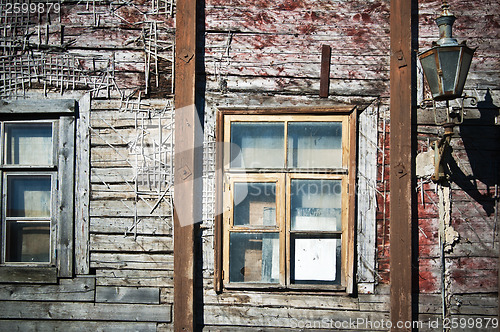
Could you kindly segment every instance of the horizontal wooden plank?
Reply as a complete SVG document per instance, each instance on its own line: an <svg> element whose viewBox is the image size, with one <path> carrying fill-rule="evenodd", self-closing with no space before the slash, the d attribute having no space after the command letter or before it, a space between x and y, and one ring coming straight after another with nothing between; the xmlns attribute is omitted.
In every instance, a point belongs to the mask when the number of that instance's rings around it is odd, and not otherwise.
<svg viewBox="0 0 500 332"><path fill-rule="evenodd" d="M101 321L97 322L81 321L55 320L34 321L32 320L0 320L0 330L5 331L17 331L21 332L26 331L51 332L57 331L62 332L100 331L113 332L133 331L138 332L156 332L157 322L123 322Z"/></svg>
<svg viewBox="0 0 500 332"><path fill-rule="evenodd" d="M208 325L226 325L254 327L278 327L295 328L300 327L305 328L306 326L311 327L329 329L335 329L335 322L346 322L353 321L369 323L369 322L380 321L389 319L389 312L369 312L342 310L327 310L311 309L307 310L291 308L287 306L275 307L256 307L236 306L206 305L204 308L204 322ZM350 329L348 324L341 330L371 329L363 324L354 324ZM379 330L372 326L372 330ZM380 330L387 330L382 328Z"/></svg>
<svg viewBox="0 0 500 332"><path fill-rule="evenodd" d="M128 112L118 112L119 109L130 109L127 107L127 100L131 103L130 106L135 102L137 107L137 94L128 99L116 98L93 99L92 103L92 107L93 115L97 115L105 117L108 116L112 116L117 118L121 116L126 117L135 118L135 113L130 111ZM166 105L171 105L173 108L173 96L167 95L160 99L156 98L141 98L141 106L147 109L163 110ZM118 111L117 112L110 112L108 111Z"/></svg>
<svg viewBox="0 0 500 332"><path fill-rule="evenodd" d="M474 293L472 294L454 294L453 297L456 301L452 301L452 305L450 309L452 314L465 315L495 315L498 309L498 297L495 293L485 294L480 294Z"/></svg>
<svg viewBox="0 0 500 332"><path fill-rule="evenodd" d="M143 124L138 124L139 129L133 128L122 128L118 129L114 128L97 128L91 130L91 142L92 146L105 145L125 145L127 146L138 143L146 145L155 143L159 145L160 143L160 133L159 129L160 121L159 119L153 119ZM162 147L165 148L170 143L167 139L172 133L170 130L162 129L161 131ZM160 123L164 126L170 122L164 119Z"/></svg>
<svg viewBox="0 0 500 332"><path fill-rule="evenodd" d="M96 288L95 298L97 303L113 303L146 304L159 304L160 298L160 292L158 288L146 287L120 287L100 286Z"/></svg>
<svg viewBox="0 0 500 332"><path fill-rule="evenodd" d="M123 286L130 287L128 286L144 287L154 287L173 288L173 271L138 270L122 269L118 270L114 269L110 270L102 270L100 269L96 271L97 278L95 283L99 286Z"/></svg>
<svg viewBox="0 0 500 332"><path fill-rule="evenodd" d="M349 297L344 296L326 295L319 295L309 294L305 296L301 294L284 294L268 292L261 292L227 291L217 295L213 290L204 291L204 304L215 304L237 306L254 306L258 307L269 306L280 306L285 304L290 307L297 308L301 308L305 310L310 308L321 309L331 309L360 310L359 300Z"/></svg>
<svg viewBox="0 0 500 332"><path fill-rule="evenodd" d="M109 233L122 234L129 233L147 235L172 235L172 221L170 217L142 217L138 219L136 224L134 217L118 217L114 218L102 217L93 217L90 221L90 231L94 233Z"/></svg>
<svg viewBox="0 0 500 332"><path fill-rule="evenodd" d="M325 44L333 46L342 43L342 47L332 47L332 63L343 64L348 64L373 63L374 57L389 57L388 49L380 46L382 45L368 43L363 45L346 43L346 39L340 36L315 34L282 34L278 35L263 33L242 33L235 31L227 32L207 31L205 41L206 56L217 55L223 65L231 65L234 56L242 56L248 52L247 59L255 61L262 56L265 64L273 55L279 58L285 55L289 56L293 59L305 59L316 56L317 59L320 55L321 49L318 45ZM378 43L389 43L389 37L387 36ZM382 58L378 61L384 61Z"/></svg>
<svg viewBox="0 0 500 332"><path fill-rule="evenodd" d="M150 253L157 252L168 252L173 250L173 240L171 236L151 236L139 235L136 237L132 234L126 236L122 235L102 234L90 234L90 251L105 251L128 252L146 252Z"/></svg>
<svg viewBox="0 0 500 332"><path fill-rule="evenodd" d="M131 167L119 167L110 169L104 168L92 168L90 178L91 183L96 183L100 184L109 183L129 183L133 185L135 178L135 168Z"/></svg>
<svg viewBox="0 0 500 332"><path fill-rule="evenodd" d="M41 319L68 320L81 320L108 321L111 319L114 321L156 322L171 322L171 306L167 304L157 305L133 304L112 304L94 303L52 302L39 302L11 301L8 306L4 306L0 314L1 318L6 319L32 319L37 320Z"/></svg>
<svg viewBox="0 0 500 332"><path fill-rule="evenodd" d="M39 284L50 283L55 284L57 281L57 271L55 267L27 267L5 266L0 266L0 283L41 283Z"/></svg>
<svg viewBox="0 0 500 332"><path fill-rule="evenodd" d="M329 98L319 98L319 96L298 95L286 94L267 94L248 92L225 92L221 99L222 93L215 91L207 91L205 98L209 105L217 105L217 107L227 107L247 109L258 108L262 108L264 104L266 108L277 107L283 108L290 107L325 107L348 106L356 106L362 109L372 103L376 98L372 96L332 96ZM212 106L206 110L209 115L217 110Z"/></svg>
<svg viewBox="0 0 500 332"><path fill-rule="evenodd" d="M50 114L74 114L77 106L76 101L72 99L37 99L36 101L25 99L20 99L18 100L0 100L0 114L8 114L21 113L25 114L29 113Z"/></svg>
<svg viewBox="0 0 500 332"><path fill-rule="evenodd" d="M298 3L293 10L282 9L274 7L269 7L264 9L256 7L247 7L219 6L206 8L206 29L210 31L215 30L249 32L263 32L279 34L284 33L342 35L347 39L351 36L360 36L365 26L369 30L373 30L373 34L364 38L371 38L388 35L388 11L382 11L378 10L362 14L358 11L350 12L351 7L348 2L340 2L345 5L339 10L332 11L328 10L314 10L302 7ZM353 33L357 30L358 34Z"/></svg>
<svg viewBox="0 0 500 332"><path fill-rule="evenodd" d="M158 199L141 200L136 201L126 200L114 201L110 200L104 201L105 200L93 201L90 202L90 216L93 217L146 217L157 216L161 217L170 216L172 212L169 204L162 199L161 203L157 204Z"/></svg>
<svg viewBox="0 0 500 332"><path fill-rule="evenodd" d="M136 254L114 253L107 253L93 252L91 255L91 267L99 269L103 268L108 269L126 269L149 270L168 270L173 271L173 254Z"/></svg>
<svg viewBox="0 0 500 332"><path fill-rule="evenodd" d="M305 78L273 77L257 77L235 76L227 76L223 78L224 82L224 89L233 92L268 92L317 94L319 90L319 76L317 79ZM347 96L351 95L362 96L378 96L387 93L388 89L388 80L369 80L330 79L330 86L331 95L338 95ZM220 82L213 77L207 77L207 90L216 91L220 89Z"/></svg>
<svg viewBox="0 0 500 332"><path fill-rule="evenodd" d="M22 285L3 285L0 289L0 300L43 301L62 301L85 302L90 302L94 301L95 281L95 277L77 277L79 278L67 279L61 279L57 285L36 285L30 286Z"/></svg>

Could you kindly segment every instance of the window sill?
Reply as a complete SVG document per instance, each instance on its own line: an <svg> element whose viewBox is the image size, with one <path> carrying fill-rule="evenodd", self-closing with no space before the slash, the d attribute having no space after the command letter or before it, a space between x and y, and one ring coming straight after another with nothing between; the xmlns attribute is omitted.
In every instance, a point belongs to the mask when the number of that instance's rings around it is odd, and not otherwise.
<svg viewBox="0 0 500 332"><path fill-rule="evenodd" d="M30 283L49 284L53 284L57 283L57 268L49 266L45 267L16 266L0 266L0 283Z"/></svg>
<svg viewBox="0 0 500 332"><path fill-rule="evenodd" d="M295 284L295 285L284 286L279 284L261 283L256 283L252 284L246 283L230 283L223 286L225 290L254 290L263 291L270 290L268 291L293 292L298 292L302 293L307 292L327 292L331 294L347 295L345 286L337 285L307 285L309 284L299 285Z"/></svg>

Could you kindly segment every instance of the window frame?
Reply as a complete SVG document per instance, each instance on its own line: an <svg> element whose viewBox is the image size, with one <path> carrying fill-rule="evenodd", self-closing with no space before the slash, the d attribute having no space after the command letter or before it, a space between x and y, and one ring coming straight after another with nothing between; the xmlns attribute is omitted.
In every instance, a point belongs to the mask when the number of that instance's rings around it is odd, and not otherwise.
<svg viewBox="0 0 500 332"><path fill-rule="evenodd" d="M0 166L0 174L2 194L2 210L0 222L0 248L1 252L0 261L0 283L57 283L57 278L73 276L74 252L74 229L75 198L74 191L75 169L75 151L77 102L73 99L31 100L0 100L1 145L0 146L1 159ZM5 262L5 233L6 221L4 208L6 203L6 181L8 175L51 174L51 244L51 262ZM42 122L52 122L52 131L53 165L13 165L4 163L6 157L5 124L12 123L39 123Z"/></svg>
<svg viewBox="0 0 500 332"><path fill-rule="evenodd" d="M217 111L216 141L218 141L216 155L216 197L217 211L225 211L228 207L224 205L227 199L227 184L228 178L242 178L250 176L242 172L249 172L253 181L263 175L277 176L277 172L284 177L283 182L289 192L291 180L295 178L328 179L342 179L342 200L347 200L342 205L343 231L345 235L342 239L341 285L307 284L290 284L291 257L290 246L290 209L285 209L285 224L280 229L280 284L245 283L229 283L229 276L223 271L229 271L229 240L226 213L217 215L215 221L214 252L215 256L214 273L214 287L216 292L221 292L225 289L285 289L289 291L331 291L337 294L353 293L354 275L354 243L355 203L356 157L357 108L353 106L341 106L339 107L317 108L313 107L301 108L265 109L242 109L224 108ZM286 120L323 122L342 118L342 167L325 169L311 168L307 169L293 168L258 170L259 174L251 173L255 169L241 169L239 175L236 169L229 170L228 154L227 148L230 137L230 130L231 120L258 122L262 120L282 122ZM290 206L291 195L287 194L284 205ZM285 134L285 164L288 156L286 149L287 139ZM281 250L282 242L286 245L285 251ZM320 232L308 232L313 235ZM282 236L289 240L283 241ZM284 270L282 263L285 259Z"/></svg>

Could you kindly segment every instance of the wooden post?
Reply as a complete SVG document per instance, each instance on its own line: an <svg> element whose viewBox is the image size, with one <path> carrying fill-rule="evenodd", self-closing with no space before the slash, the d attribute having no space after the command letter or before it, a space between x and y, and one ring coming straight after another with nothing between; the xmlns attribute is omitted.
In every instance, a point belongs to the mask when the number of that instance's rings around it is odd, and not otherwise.
<svg viewBox="0 0 500 332"><path fill-rule="evenodd" d="M195 185L194 176L197 168L195 154L196 131L198 120L195 103L196 17L196 0L178 0L176 7L175 88L175 141L174 202L174 331L195 331L194 300L195 234L194 230L195 216Z"/></svg>
<svg viewBox="0 0 500 332"><path fill-rule="evenodd" d="M326 99L329 95L329 78L330 74L331 56L331 47L328 45L322 45L321 67L320 82L320 89L319 96Z"/></svg>
<svg viewBox="0 0 500 332"><path fill-rule="evenodd" d="M414 71L414 57L412 53L412 4L413 0L391 0L390 15L390 56L390 151L391 155L390 162L390 280L391 284L390 295L390 303L392 330L403 331L411 331L411 328L396 329L397 321L412 322L412 180L413 166L412 162L413 136L408 134L412 132L412 109L415 101L412 87Z"/></svg>

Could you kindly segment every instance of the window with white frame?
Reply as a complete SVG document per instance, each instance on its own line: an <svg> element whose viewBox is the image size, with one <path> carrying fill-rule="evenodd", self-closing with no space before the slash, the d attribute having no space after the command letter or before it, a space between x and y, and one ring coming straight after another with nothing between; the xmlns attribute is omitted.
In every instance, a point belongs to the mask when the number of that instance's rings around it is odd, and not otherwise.
<svg viewBox="0 0 500 332"><path fill-rule="evenodd" d="M353 141L351 134L355 127L355 118L352 113L342 114L323 112L316 114L240 114L232 112L223 116L221 133L225 144L223 161L224 167L222 194L223 208L222 229L222 276L224 287L264 287L271 288L352 290L353 252L353 201L349 194L349 186L354 185Z"/></svg>
<svg viewBox="0 0 500 332"><path fill-rule="evenodd" d="M74 169L74 148L75 124L74 110L62 109L60 114L56 108L47 113L42 112L26 103L12 103L13 107L7 114L0 108L1 155L0 166L2 202L1 215L1 232L0 281L21 281L51 282L58 276L71 276L72 256ZM20 105L17 114L15 104Z"/></svg>

